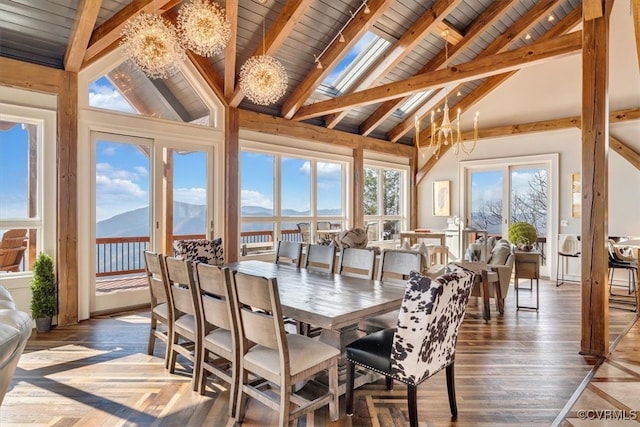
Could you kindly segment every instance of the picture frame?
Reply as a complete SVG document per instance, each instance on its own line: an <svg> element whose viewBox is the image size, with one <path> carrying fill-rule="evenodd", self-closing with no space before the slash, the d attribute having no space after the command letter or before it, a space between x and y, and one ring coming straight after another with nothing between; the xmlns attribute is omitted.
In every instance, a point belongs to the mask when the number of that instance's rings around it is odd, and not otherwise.
<svg viewBox="0 0 640 427"><path fill-rule="evenodd" d="M450 180L444 180L442 181L433 181L433 216L443 216L450 217Z"/></svg>
<svg viewBox="0 0 640 427"><path fill-rule="evenodd" d="M571 176L571 218L580 218L581 214L581 173L572 173Z"/></svg>

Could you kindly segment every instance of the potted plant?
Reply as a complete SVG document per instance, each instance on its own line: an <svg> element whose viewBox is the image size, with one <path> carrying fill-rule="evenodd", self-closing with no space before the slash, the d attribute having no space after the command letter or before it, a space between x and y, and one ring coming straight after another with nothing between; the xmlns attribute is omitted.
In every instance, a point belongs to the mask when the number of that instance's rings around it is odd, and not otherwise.
<svg viewBox="0 0 640 427"><path fill-rule="evenodd" d="M46 332L50 331L52 318L56 313L57 309L56 280L54 270L54 264L52 259L48 254L41 252L36 259L33 270L33 275L31 283L32 298L31 305L31 311L32 317L36 322L36 328L38 332Z"/></svg>
<svg viewBox="0 0 640 427"><path fill-rule="evenodd" d="M536 243L537 239L537 232L534 226L526 222L516 222L511 224L508 230L508 235L509 241L513 244L515 244L517 249L523 251L531 251Z"/></svg>

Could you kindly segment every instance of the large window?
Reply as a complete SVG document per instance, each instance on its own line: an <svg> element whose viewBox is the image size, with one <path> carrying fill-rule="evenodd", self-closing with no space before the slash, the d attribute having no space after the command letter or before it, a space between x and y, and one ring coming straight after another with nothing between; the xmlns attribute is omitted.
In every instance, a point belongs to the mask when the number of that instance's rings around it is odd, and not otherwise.
<svg viewBox="0 0 640 427"><path fill-rule="evenodd" d="M273 243L280 239L313 243L318 242L330 235L326 230L341 230L346 223L345 194L346 163L342 162L276 153L269 153L243 149L241 153L241 224L240 243L243 254L273 249Z"/></svg>
<svg viewBox="0 0 640 427"><path fill-rule="evenodd" d="M55 162L50 162L53 166L45 169L45 147L49 146L48 155L55 159L51 147L55 147L55 113L42 110L30 109L8 105L0 105L0 173L0 240L4 237L3 246L3 253L0 257L0 276L19 274L30 270L38 252L45 251L54 256L51 250L53 229L48 231L49 237L45 239L45 225L55 224L55 209L50 208L55 204L55 174Z"/></svg>
<svg viewBox="0 0 640 427"><path fill-rule="evenodd" d="M390 240L398 239L400 231L406 227L406 170L368 166L364 167L364 206L365 222L369 241Z"/></svg>

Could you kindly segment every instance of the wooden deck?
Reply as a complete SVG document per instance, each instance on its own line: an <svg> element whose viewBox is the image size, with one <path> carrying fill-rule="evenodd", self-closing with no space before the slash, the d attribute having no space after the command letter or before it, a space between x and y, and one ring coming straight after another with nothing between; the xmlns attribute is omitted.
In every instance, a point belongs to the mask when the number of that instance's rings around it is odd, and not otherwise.
<svg viewBox="0 0 640 427"><path fill-rule="evenodd" d="M148 283L146 277L142 275L119 278L110 278L108 279L104 278L96 280L96 293L99 294L124 291L130 291L144 289L148 289Z"/></svg>
<svg viewBox="0 0 640 427"><path fill-rule="evenodd" d="M640 332L637 325L618 346L620 353L614 353L608 362L601 365L590 385L589 376L600 360L579 355L580 323L580 298L578 285L568 283L556 289L555 283L542 280L540 284L540 311L516 310L513 289L509 290L504 317L492 312L492 321L483 321L480 299L472 298L458 341L456 361L456 386L459 416L452 421L448 407L444 373L439 373L418 387L419 420L422 426L547 426L560 424L564 426L603 425L601 420L588 424L580 423L575 408L602 409L613 408L640 409L637 390L640 384L639 354ZM234 425L227 417L228 389L223 382L211 380L205 397L191 391L187 362L182 373L170 374L163 367L164 346L159 342L153 356L146 355L148 331L148 312L140 311L95 318L73 326L57 328L47 334L33 333L0 410L0 425L7 427L31 425L89 426L165 426ZM299 421L298 425L371 426L398 426L407 424L405 387L397 383L394 391L385 391L383 381L361 387L356 392L355 416L344 416L344 398L341 399L341 419L335 423L329 422L327 408L319 410L309 417ZM276 412L250 399L244 426L271 426L277 422ZM612 342L636 320L636 313L611 309L610 314L610 335ZM584 400L575 391L587 385ZM524 290L519 297L525 304L530 293Z"/></svg>

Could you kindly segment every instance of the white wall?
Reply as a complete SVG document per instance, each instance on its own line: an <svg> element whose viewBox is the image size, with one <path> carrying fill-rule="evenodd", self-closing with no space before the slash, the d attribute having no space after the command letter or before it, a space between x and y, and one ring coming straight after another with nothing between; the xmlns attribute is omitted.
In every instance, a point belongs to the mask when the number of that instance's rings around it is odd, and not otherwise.
<svg viewBox="0 0 640 427"><path fill-rule="evenodd" d="M480 111L480 127L484 128L581 115L581 56L577 54L521 70L486 97L463 116L462 129L469 129L474 110ZM470 156L462 154L457 159L451 151L443 155L436 165L418 185L418 226L435 229L447 227L446 218L432 216L432 181L446 179L452 181L452 215L460 216L460 186L458 180L459 161L474 160L552 153L560 153L559 175L560 183L559 202L552 213L568 221L568 227L562 227L559 233L580 233L580 220L570 217L570 175L581 170L581 133L577 128L482 140ZM633 21L628 2L617 1L610 20L610 110L640 107L640 75L634 37ZM609 216L608 235L640 236L640 222L637 217L640 210L640 172L615 152L609 150ZM640 153L640 120L610 125L610 134ZM419 158L421 167L426 159Z"/></svg>

